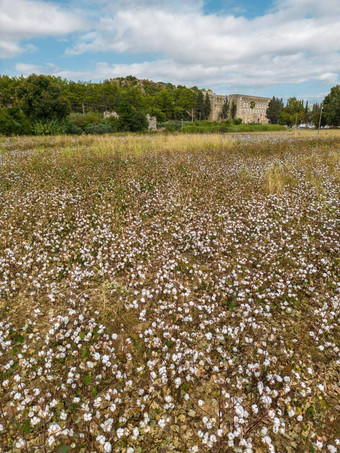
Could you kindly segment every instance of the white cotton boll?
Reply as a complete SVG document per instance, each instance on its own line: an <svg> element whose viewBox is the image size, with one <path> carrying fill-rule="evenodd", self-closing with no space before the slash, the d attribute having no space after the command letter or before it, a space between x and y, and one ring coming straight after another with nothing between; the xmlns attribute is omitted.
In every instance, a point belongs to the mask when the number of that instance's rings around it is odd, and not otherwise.
<svg viewBox="0 0 340 453"><path fill-rule="evenodd" d="M112 446L110 442L105 442L104 446L103 447L104 452L106 453L110 453L112 450Z"/></svg>
<svg viewBox="0 0 340 453"><path fill-rule="evenodd" d="M116 431L116 434L118 438L119 438L123 436L124 434L124 429L120 428Z"/></svg>
<svg viewBox="0 0 340 453"><path fill-rule="evenodd" d="M158 425L162 428L164 428L166 426L166 422L164 418L162 418L158 421Z"/></svg>
<svg viewBox="0 0 340 453"><path fill-rule="evenodd" d="M21 448L25 446L25 441L21 438L19 438L15 445L17 446L15 447L19 449L20 448Z"/></svg>
<svg viewBox="0 0 340 453"><path fill-rule="evenodd" d="M104 445L104 444L106 440L104 435L99 435L96 437L96 441L102 445Z"/></svg>
<svg viewBox="0 0 340 453"><path fill-rule="evenodd" d="M254 403L251 407L254 414L257 414L259 410L257 405L255 404Z"/></svg>

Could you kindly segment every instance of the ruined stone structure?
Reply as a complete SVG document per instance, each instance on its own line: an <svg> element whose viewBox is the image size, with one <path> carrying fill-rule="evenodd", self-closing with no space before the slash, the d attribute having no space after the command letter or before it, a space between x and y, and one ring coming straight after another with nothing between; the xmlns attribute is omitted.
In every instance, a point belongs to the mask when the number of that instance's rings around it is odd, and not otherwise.
<svg viewBox="0 0 340 453"><path fill-rule="evenodd" d="M226 100L226 96L224 95L218 95L210 91L207 91L210 100L211 110L208 120L211 121L221 121L222 117L222 109L224 104Z"/></svg>
<svg viewBox="0 0 340 453"><path fill-rule="evenodd" d="M268 124L269 122L266 116L266 112L270 99L270 98L237 94L232 94L228 96L229 104L229 113L230 111L233 100L237 108L235 118L241 118L243 123L251 123Z"/></svg>
<svg viewBox="0 0 340 453"><path fill-rule="evenodd" d="M270 99L262 97L237 94L232 94L228 96L229 106L229 113L228 118L231 119L231 110L232 102L234 101L236 108L236 113L235 118L241 118L243 123L253 123L266 124L270 121L266 117L266 112ZM209 121L221 121L223 118L222 109L226 99L226 96L222 95L218 95L208 90L208 93L211 105L211 112L209 117Z"/></svg>
<svg viewBox="0 0 340 453"><path fill-rule="evenodd" d="M154 116L152 116L148 114L147 113L146 118L148 122L148 130L154 131L157 130L157 118Z"/></svg>
<svg viewBox="0 0 340 453"><path fill-rule="evenodd" d="M112 111L105 110L103 114L105 120L106 119L112 117L116 118L117 120L119 117L119 116L116 112Z"/></svg>

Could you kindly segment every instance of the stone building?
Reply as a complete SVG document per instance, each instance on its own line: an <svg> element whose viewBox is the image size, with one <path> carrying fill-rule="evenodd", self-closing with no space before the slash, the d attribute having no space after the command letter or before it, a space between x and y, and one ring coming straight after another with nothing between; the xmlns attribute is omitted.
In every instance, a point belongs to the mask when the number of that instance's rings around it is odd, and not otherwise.
<svg viewBox="0 0 340 453"><path fill-rule="evenodd" d="M232 94L228 96L229 104L229 113L230 111L233 100L236 105L236 113L235 118L241 118L243 123L251 123L268 124L269 122L266 116L266 111L268 107L269 101L272 99L262 97L245 95L237 94Z"/></svg>
<svg viewBox="0 0 340 453"><path fill-rule="evenodd" d="M266 112L270 99L262 97L237 94L232 94L227 97L229 102L229 113L228 117L230 120L232 102L234 101L236 108L236 113L235 118L241 118L243 123L252 123L267 124L269 121L266 116ZM211 105L211 110L209 118L209 121L221 121L223 118L222 109L226 99L226 96L222 95L218 95L208 90L208 93Z"/></svg>
<svg viewBox="0 0 340 453"><path fill-rule="evenodd" d="M211 109L210 114L208 120L211 121L221 121L222 117L222 109L224 104L226 100L226 96L224 95L218 95L210 91L207 91L210 101Z"/></svg>

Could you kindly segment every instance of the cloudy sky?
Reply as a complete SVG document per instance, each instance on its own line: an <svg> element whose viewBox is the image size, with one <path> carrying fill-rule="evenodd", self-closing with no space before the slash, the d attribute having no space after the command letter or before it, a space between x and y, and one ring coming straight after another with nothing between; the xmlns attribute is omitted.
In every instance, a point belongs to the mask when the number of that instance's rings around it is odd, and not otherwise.
<svg viewBox="0 0 340 453"><path fill-rule="evenodd" d="M313 101L321 100L338 81L340 69L340 0L95 0L0 0L0 74L27 75L31 73L51 74L74 80L98 81L120 76L132 75L141 78L212 89L219 94L241 93L268 96L279 96L285 98L295 96Z"/></svg>

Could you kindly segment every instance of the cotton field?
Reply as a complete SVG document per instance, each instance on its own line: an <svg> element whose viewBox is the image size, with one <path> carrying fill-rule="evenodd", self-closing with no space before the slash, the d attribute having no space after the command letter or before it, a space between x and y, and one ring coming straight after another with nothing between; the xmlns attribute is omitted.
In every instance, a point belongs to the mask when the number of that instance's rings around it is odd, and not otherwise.
<svg viewBox="0 0 340 453"><path fill-rule="evenodd" d="M140 137L1 139L0 150L0 452L140 452L144 453L189 452L340 452L339 414L339 304L340 300L339 237L340 137L283 137L267 135L250 139L234 140L222 136L200 137L180 136Z"/></svg>

